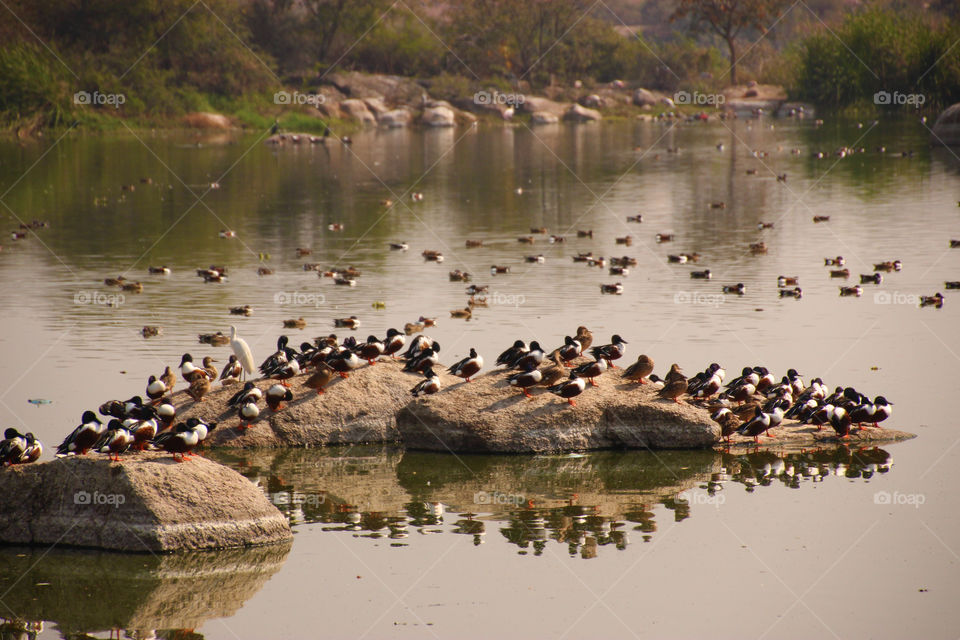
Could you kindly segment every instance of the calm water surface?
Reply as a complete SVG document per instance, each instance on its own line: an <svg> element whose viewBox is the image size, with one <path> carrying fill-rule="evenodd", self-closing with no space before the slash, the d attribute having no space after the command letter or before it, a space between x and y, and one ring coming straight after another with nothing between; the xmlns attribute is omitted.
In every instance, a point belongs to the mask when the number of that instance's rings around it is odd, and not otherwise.
<svg viewBox="0 0 960 640"><path fill-rule="evenodd" d="M960 280L960 250L948 250L948 238L960 238L960 161L946 149L928 149L926 128L914 121L814 124L778 120L677 126L622 122L598 126L366 133L352 144L272 149L253 136L203 139L180 134L66 139L33 144L0 143L0 215L11 231L23 220L49 220L50 227L0 250L0 355L0 422L33 430L51 451L88 406L142 392L145 380L188 351L225 360L230 351L197 344L197 334L237 326L260 360L270 353L284 319L303 316L309 324L293 341L331 332L333 317L360 316L358 339L427 315L440 318L431 333L449 364L475 346L490 361L516 337L553 344L583 323L603 338L618 332L630 342L627 359L647 352L663 371L675 361L691 374L716 360L732 371L754 363L884 395L897 405L890 426L920 434L915 440L878 449L845 448L797 453L607 452L551 457L439 456L375 447L215 454L259 484L296 525L292 548L154 558L82 552L9 549L0 554L0 615L45 622L40 638L124 628L143 638L153 629L188 629L205 638L268 637L485 637L812 637L957 637L960 615L952 605L960 591L957 442L951 401L958 390L957 300L949 291L943 309L918 309L913 296L941 291L945 280ZM882 260L901 259L905 267L856 299L840 298L822 258L843 254L854 278ZM491 286L491 305L466 322L448 315L465 304L464 285L446 278L456 268ZM570 254L635 256L640 264L624 279L570 261ZM362 269L356 288L338 287L301 267L304 262ZM101 280L121 274L144 283L144 292L118 298ZM803 300L777 298L777 275L800 276ZM193 272L214 263L230 267L229 282L205 285ZM520 245L515 238L541 225L567 242ZM668 253L702 253L698 266L667 264ZM599 283L624 282L623 296L600 296ZM745 283L745 296L720 296L721 284ZM424 248L445 253L442 266L421 260ZM253 305L250 318L229 317L228 306ZM763 239L769 254L751 257L747 246ZM690 280L693 269L711 268L713 281ZM171 276L149 276L147 265L168 265ZM843 145L867 150L844 158L831 154ZM143 325L160 325L164 334L144 340ZM511 274L491 277L492 264L511 265ZM408 252L390 252L389 241L408 241ZM524 264L522 256L541 253L546 264ZM121 588L104 588L106 575L119 576ZM656 244L656 233L675 233L674 242ZM467 238L485 241L481 249L463 248ZM217 231L230 228L238 238L221 241ZM257 277L258 266L274 268L275 275ZM614 244L629 233L632 247Z"/></svg>

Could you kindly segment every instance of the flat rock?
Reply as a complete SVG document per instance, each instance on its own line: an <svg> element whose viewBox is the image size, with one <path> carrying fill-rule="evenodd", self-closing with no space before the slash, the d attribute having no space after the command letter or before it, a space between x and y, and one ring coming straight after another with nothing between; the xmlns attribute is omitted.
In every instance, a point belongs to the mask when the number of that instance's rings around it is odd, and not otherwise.
<svg viewBox="0 0 960 640"><path fill-rule="evenodd" d="M595 122L601 120L602 116L599 111L585 107L575 103L566 110L563 115L563 120L574 122Z"/></svg>
<svg viewBox="0 0 960 640"><path fill-rule="evenodd" d="M559 122L559 117L553 113L542 111L537 111L531 115L531 124L540 125L555 124Z"/></svg>
<svg viewBox="0 0 960 640"><path fill-rule="evenodd" d="M538 112L550 113L559 117L567 107L567 104L554 101L542 96L525 95L523 101L519 103L518 107L521 111L532 114Z"/></svg>
<svg viewBox="0 0 960 640"><path fill-rule="evenodd" d="M530 400L508 385L506 373L496 372L479 376L469 383L463 382L447 385L439 393L414 400L397 414L397 426L405 447L424 450L514 453L534 453L615 448L695 448L710 447L719 440L719 427L705 410L685 403L679 404L658 398L653 387L622 381L618 371L609 371L598 379L599 387L589 387L575 399L577 406L573 407L542 388L534 388Z"/></svg>
<svg viewBox="0 0 960 640"><path fill-rule="evenodd" d="M408 126L412 120L412 115L409 109L404 108L400 108L381 113L378 117L378 122L379 126L389 128L400 128Z"/></svg>
<svg viewBox="0 0 960 640"><path fill-rule="evenodd" d="M177 550L238 547L289 541L292 536L287 520L252 483L231 469L201 457L178 464L168 453L147 452L125 455L118 464L102 456L69 457L46 462L7 468L0 473L0 495L11 497L0 502L0 543L28 545L59 545L141 552L165 552Z"/></svg>

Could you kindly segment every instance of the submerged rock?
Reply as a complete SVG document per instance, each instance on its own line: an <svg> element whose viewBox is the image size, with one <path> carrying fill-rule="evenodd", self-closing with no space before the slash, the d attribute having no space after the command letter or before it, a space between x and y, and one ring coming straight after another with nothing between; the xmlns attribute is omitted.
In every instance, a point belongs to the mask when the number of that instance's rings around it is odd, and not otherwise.
<svg viewBox="0 0 960 640"><path fill-rule="evenodd" d="M71 457L35 464L8 468L0 473L0 492L5 498L0 504L0 542L9 544L73 546L139 552L164 552L176 550L238 547L288 541L292 536L287 520L252 483L231 469L201 457L181 463L175 462L169 454L145 452L125 455L118 464L100 456Z"/></svg>
<svg viewBox="0 0 960 640"><path fill-rule="evenodd" d="M960 145L960 103L952 105L942 112L937 119L932 129L931 134L932 143L936 145L951 146L956 146Z"/></svg>

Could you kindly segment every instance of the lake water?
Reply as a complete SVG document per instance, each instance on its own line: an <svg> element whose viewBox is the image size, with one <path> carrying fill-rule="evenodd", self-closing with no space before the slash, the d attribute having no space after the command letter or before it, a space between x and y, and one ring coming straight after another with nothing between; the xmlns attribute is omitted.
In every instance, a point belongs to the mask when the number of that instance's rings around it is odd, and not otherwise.
<svg viewBox="0 0 960 640"><path fill-rule="evenodd" d="M516 338L556 345L583 323L602 341L617 332L630 342L626 360L647 352L661 375L675 361L690 375L716 360L731 373L753 363L885 396L897 405L889 426L919 434L917 439L880 448L843 447L778 456L762 452L600 452L571 456L446 456L375 447L214 454L258 483L290 517L296 533L292 548L155 558L71 551L7 549L0 554L0 617L46 620L40 638L87 631L105 638L109 629L193 629L196 637L555 637L957 637L960 615L952 606L960 590L960 500L956 495L958 443L949 403L960 388L957 295L942 288L945 280L960 280L960 250L947 247L960 233L960 161L950 150L929 148L927 128L914 119L872 123L828 119L823 127L794 119L686 124L612 122L597 126L369 132L341 144L272 148L258 136L220 137L148 134L0 143L0 215L10 231L32 218L51 222L25 240L4 240L0 258L0 424L33 430L51 452L87 407L144 392L145 379L189 353L226 359L230 349L198 344L196 335L237 326L260 361L273 350L283 319L305 317L308 327L289 331L294 343L333 331L333 317L359 316L358 339L432 315L443 362L452 363L475 346L489 362ZM467 270L492 293L469 322L448 317L467 302L463 283L448 281L452 269ZM841 298L837 288L893 258L904 264L858 298ZM623 279L572 261L571 254L584 252L639 260ZM340 287L301 266L306 262L361 269L356 287ZM778 298L777 275L800 276L802 300ZM228 282L204 284L194 270L214 264L229 266ZM853 276L847 281L830 278L823 257L843 255ZM534 226L567 238L562 244L516 242ZM101 282L117 274L144 283L142 294L123 293ZM916 295L945 294L943 309L917 308ZM667 254L700 252L698 265L668 264ZM622 296L600 295L600 283L623 282ZM746 284L744 296L721 295L722 284ZM425 248L444 252L444 264L423 262ZM229 316L229 306L252 305L251 317ZM709 268L712 281L690 280L689 271ZM168 265L170 276L147 275L147 265ZM162 336L143 339L143 325L160 325ZM763 240L770 252L752 256L747 245ZM179 593L192 603L185 611L170 610ZM490 276L493 264L511 266L511 274ZM391 240L410 243L406 253L387 249ZM122 599L102 576L121 579ZM843 157L833 154L841 146L866 150ZM466 239L483 240L483 248L465 249ZM675 234L673 242L656 243L655 234ZM545 264L523 262L543 253ZM632 247L614 243L630 234Z"/></svg>

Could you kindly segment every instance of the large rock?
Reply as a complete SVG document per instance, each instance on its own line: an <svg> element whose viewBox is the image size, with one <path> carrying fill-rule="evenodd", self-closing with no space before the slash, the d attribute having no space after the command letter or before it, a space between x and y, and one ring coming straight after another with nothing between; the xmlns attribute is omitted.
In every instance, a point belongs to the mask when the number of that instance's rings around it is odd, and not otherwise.
<svg viewBox="0 0 960 640"><path fill-rule="evenodd" d="M470 383L461 382L446 387L437 394L414 400L397 414L397 426L406 447L427 450L514 453L534 453L613 448L695 448L710 447L719 440L719 426L711 420L705 410L689 405L658 399L653 387L621 382L618 372L609 372L600 378L598 387L590 387L576 399L577 406L573 407L542 388L534 391L532 399L527 399L508 385L506 376L500 373L481 375Z"/></svg>
<svg viewBox="0 0 960 640"><path fill-rule="evenodd" d="M451 127L455 126L456 120L456 115L453 109L449 106L437 105L439 106L428 107L424 109L421 117L421 121L425 126L438 127Z"/></svg>
<svg viewBox="0 0 960 640"><path fill-rule="evenodd" d="M291 546L290 542L251 548L169 554L120 554L109 552L79 552L63 549L28 549L13 547L0 549L0 587L7 610L23 620L53 621L66 638L121 628L145 632L131 637L150 637L148 630L200 628L207 620L232 617L284 565ZM109 585L109 605L104 600L104 585Z"/></svg>
<svg viewBox="0 0 960 640"><path fill-rule="evenodd" d="M408 126L412 120L412 115L409 109L402 108L388 111L378 116L378 124L383 127L390 128L399 128Z"/></svg>
<svg viewBox="0 0 960 640"><path fill-rule="evenodd" d="M73 457L9 468L0 473L0 495L6 496L0 503L0 542L11 544L79 546L113 550L165 552L175 550L237 547L287 541L291 539L290 527L286 519L253 484L234 471L199 456L182 463L175 462L169 454L147 453L125 455L118 464L101 456Z"/></svg>
<svg viewBox="0 0 960 640"><path fill-rule="evenodd" d="M322 80L333 84L339 91L348 96L354 98L382 97L388 104L419 104L426 91L413 79L406 77L355 72L335 72Z"/></svg>
<svg viewBox="0 0 960 640"><path fill-rule="evenodd" d="M954 146L960 145L960 102L945 109L937 119L932 129L931 136L933 144L937 145Z"/></svg>
<svg viewBox="0 0 960 640"><path fill-rule="evenodd" d="M602 119L600 112L594 109L590 109L574 103L563 115L563 120L574 122L595 122Z"/></svg>
<svg viewBox="0 0 960 640"><path fill-rule="evenodd" d="M363 100L350 98L339 103L339 107L342 112L349 117L359 122L365 126L372 126L376 124L376 118L367 107Z"/></svg>
<svg viewBox="0 0 960 640"><path fill-rule="evenodd" d="M639 88L634 91L632 98L632 101L634 105L642 107L656 105L658 101L656 96L649 90L643 88Z"/></svg>
<svg viewBox="0 0 960 640"><path fill-rule="evenodd" d="M383 98L379 96L364 98L363 101L367 108L375 117L378 121L382 115L390 110L386 105Z"/></svg>
<svg viewBox="0 0 960 640"><path fill-rule="evenodd" d="M538 112L550 113L558 116L562 114L567 105L563 103L556 102L545 97L537 96L525 95L523 100L518 106L519 110L531 114Z"/></svg>
<svg viewBox="0 0 960 640"><path fill-rule="evenodd" d="M207 129L229 129L232 125L228 117L222 114L207 112L195 112L185 115L183 118L185 125L192 128Z"/></svg>

